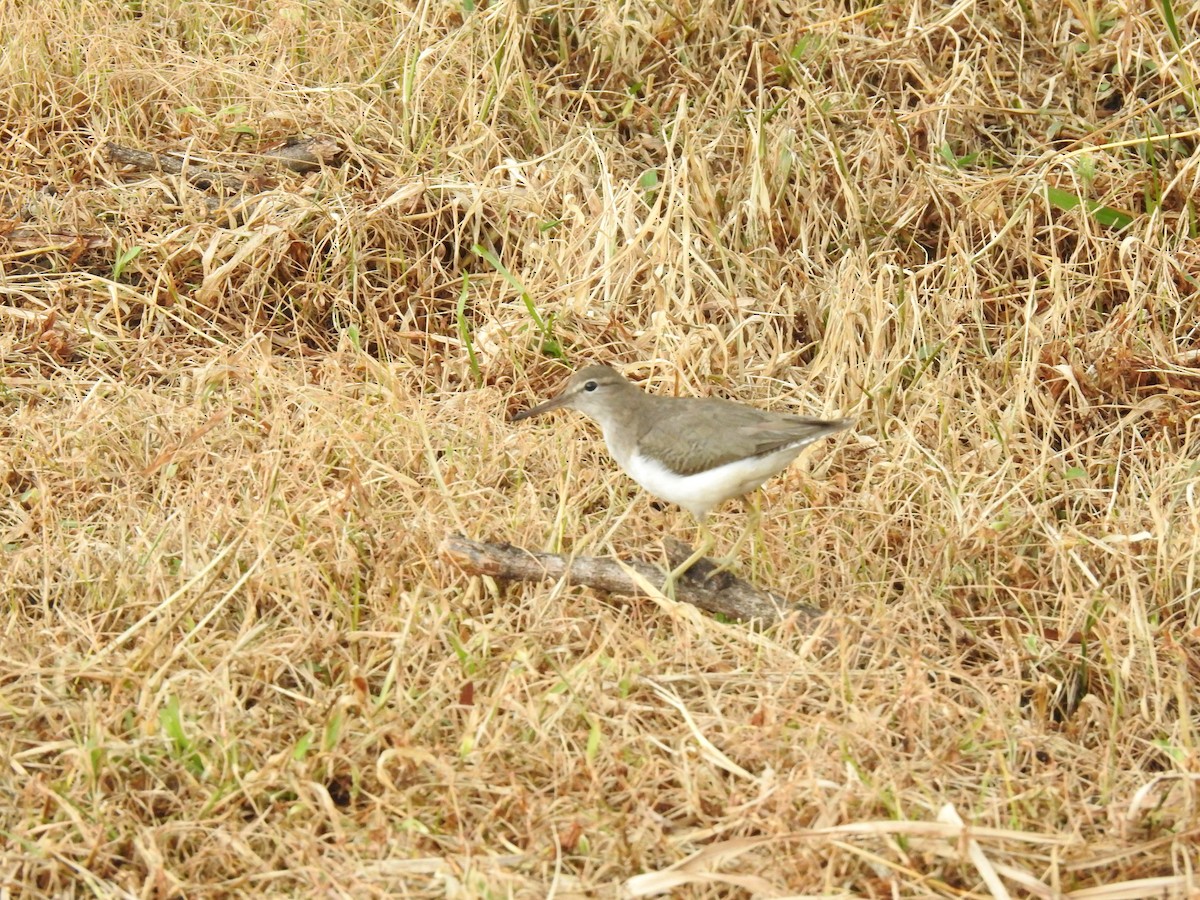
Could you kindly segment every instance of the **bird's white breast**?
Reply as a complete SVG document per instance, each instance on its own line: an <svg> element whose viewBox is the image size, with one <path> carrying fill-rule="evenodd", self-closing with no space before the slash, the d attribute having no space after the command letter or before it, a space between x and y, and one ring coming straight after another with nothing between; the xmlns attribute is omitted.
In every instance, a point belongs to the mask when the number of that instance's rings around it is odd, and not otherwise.
<svg viewBox="0 0 1200 900"><path fill-rule="evenodd" d="M801 451L807 442L798 446L787 446L770 454L738 460L701 472L689 475L681 475L672 471L655 459L639 454L636 450L625 459L617 459L628 474L642 487L653 495L683 507L701 520L716 505L755 489L790 463Z"/></svg>

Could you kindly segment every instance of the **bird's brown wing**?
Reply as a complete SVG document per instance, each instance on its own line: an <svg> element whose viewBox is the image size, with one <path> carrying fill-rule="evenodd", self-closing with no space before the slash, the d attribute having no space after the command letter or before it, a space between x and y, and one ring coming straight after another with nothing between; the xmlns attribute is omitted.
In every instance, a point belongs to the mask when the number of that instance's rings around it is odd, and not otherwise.
<svg viewBox="0 0 1200 900"><path fill-rule="evenodd" d="M789 446L799 449L815 440L849 427L850 420L827 420L774 414L728 401L701 401L690 398L681 398L654 405L654 416L639 436L638 445L640 452L654 457L680 476L696 474L739 459L768 454Z"/></svg>

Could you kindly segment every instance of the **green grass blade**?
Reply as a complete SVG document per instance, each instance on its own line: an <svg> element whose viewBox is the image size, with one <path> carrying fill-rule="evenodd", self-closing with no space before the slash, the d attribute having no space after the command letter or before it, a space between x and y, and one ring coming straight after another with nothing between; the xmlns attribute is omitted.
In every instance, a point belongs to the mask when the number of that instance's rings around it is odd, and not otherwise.
<svg viewBox="0 0 1200 900"><path fill-rule="evenodd" d="M1065 211L1070 211L1082 205L1097 222L1108 227L1119 229L1127 227L1134 221L1134 216L1127 212L1103 205L1095 201L1082 198L1075 194L1056 188L1048 186L1046 190L1047 198L1052 205Z"/></svg>
<svg viewBox="0 0 1200 900"><path fill-rule="evenodd" d="M1161 0L1161 5L1164 22L1171 36L1176 51L1179 51L1183 44L1175 14L1173 9L1172 0Z"/></svg>
<svg viewBox="0 0 1200 900"><path fill-rule="evenodd" d="M474 348L470 325L466 317L466 306L469 290L469 275L463 272L463 285L458 300L456 312L457 326L460 338L467 350L469 365L474 377L477 386L482 385L481 371Z"/></svg>
<svg viewBox="0 0 1200 900"><path fill-rule="evenodd" d="M552 332L552 318L543 318L538 312L531 296L523 284L500 260L494 253L480 245L476 244L472 246L472 251L479 255L495 268L505 281L517 291L542 339L541 351L557 359L565 358L564 351Z"/></svg>

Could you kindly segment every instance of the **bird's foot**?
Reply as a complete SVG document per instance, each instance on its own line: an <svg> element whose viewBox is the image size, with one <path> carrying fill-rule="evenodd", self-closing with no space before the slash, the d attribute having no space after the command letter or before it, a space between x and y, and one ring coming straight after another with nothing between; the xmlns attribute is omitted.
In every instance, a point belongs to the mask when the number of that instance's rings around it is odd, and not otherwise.
<svg viewBox="0 0 1200 900"><path fill-rule="evenodd" d="M710 589L720 589L722 578L733 577L731 573L737 560L736 556L722 557L718 559L709 558L705 555L712 550L712 541L702 541L701 545L670 570L662 589L664 594L674 599L676 585L682 582L691 582L695 584L704 585ZM667 544L668 560L673 563L690 550L686 544L669 538ZM715 585L712 579L718 579Z"/></svg>

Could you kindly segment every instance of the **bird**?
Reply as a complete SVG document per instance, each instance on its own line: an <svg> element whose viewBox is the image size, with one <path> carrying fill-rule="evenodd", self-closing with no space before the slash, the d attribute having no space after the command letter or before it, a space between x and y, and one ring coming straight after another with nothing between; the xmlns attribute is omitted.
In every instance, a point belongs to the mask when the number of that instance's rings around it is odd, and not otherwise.
<svg viewBox="0 0 1200 900"><path fill-rule="evenodd" d="M589 365L574 373L560 392L549 401L513 414L509 421L516 422L566 407L582 413L599 424L607 449L620 468L649 494L684 508L696 518L701 539L699 548L669 575L668 585L673 588L675 578L705 556L716 543L705 521L710 511L720 504L753 491L789 465L810 443L851 427L852 419L822 419L776 413L720 398L668 397L646 393L614 368L604 365Z"/></svg>

